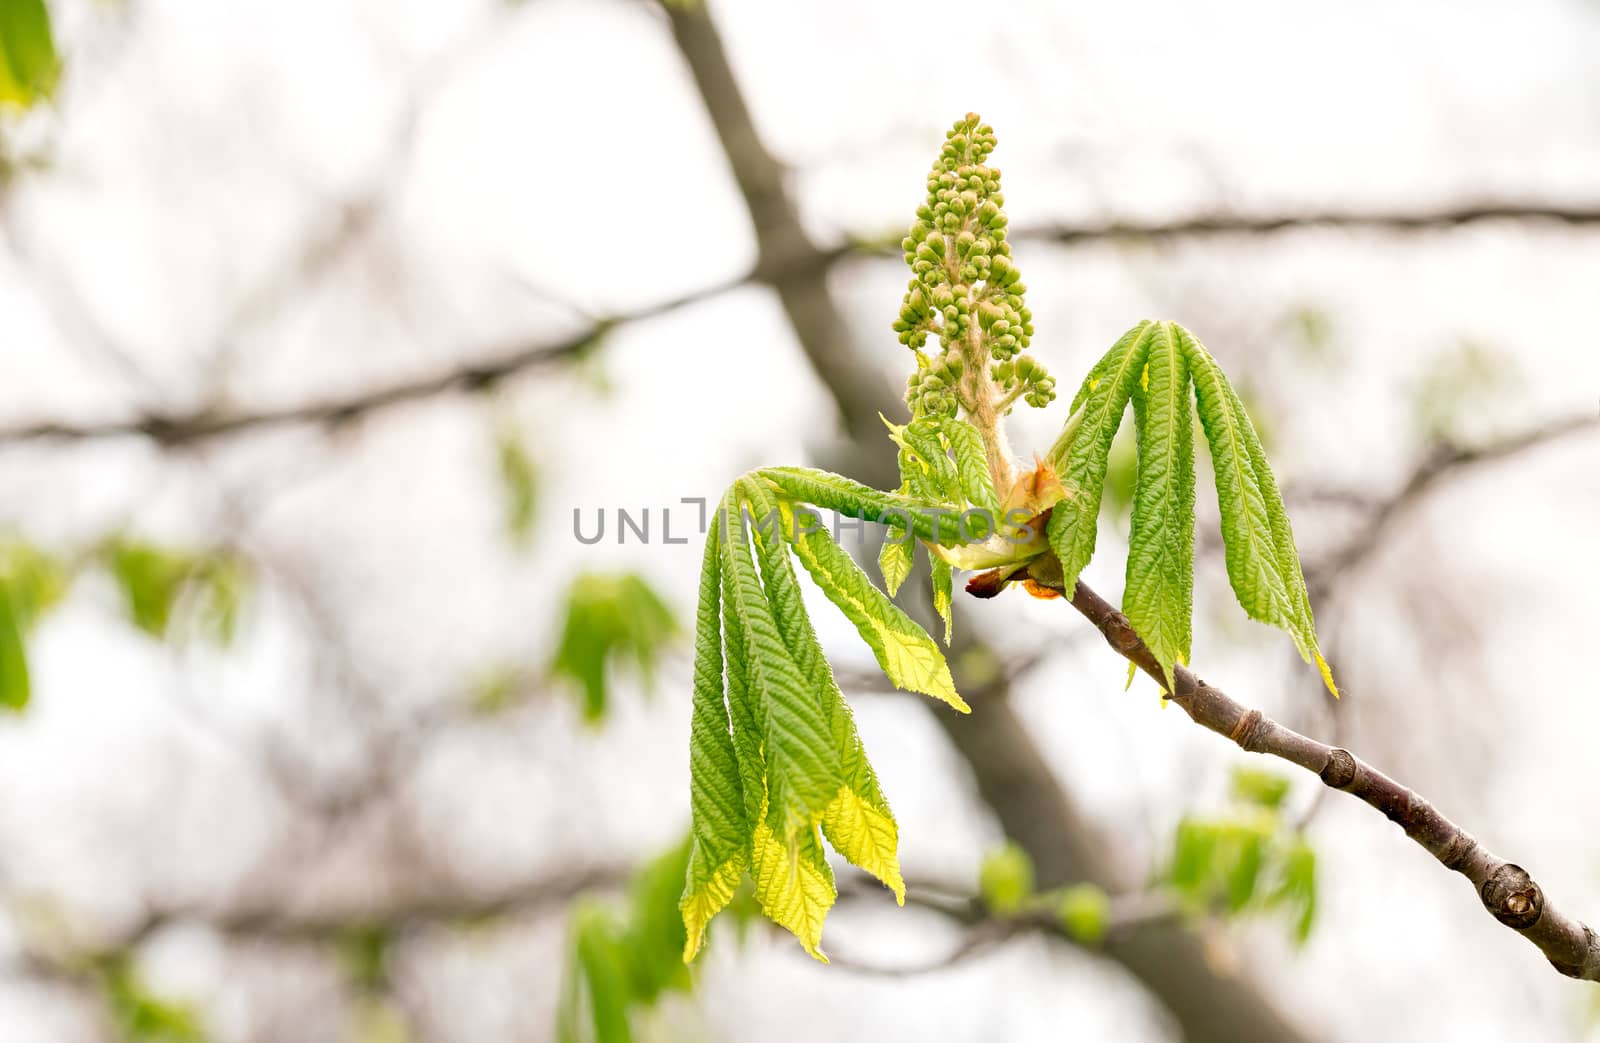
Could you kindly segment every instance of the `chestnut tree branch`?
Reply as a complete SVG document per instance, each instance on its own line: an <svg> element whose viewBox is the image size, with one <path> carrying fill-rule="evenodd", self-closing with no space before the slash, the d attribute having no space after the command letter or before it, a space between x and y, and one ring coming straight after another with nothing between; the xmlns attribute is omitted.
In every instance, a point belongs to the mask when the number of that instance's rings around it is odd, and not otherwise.
<svg viewBox="0 0 1600 1043"><path fill-rule="evenodd" d="M1314 773L1330 788L1349 792L1385 815L1446 867L1470 880L1489 914L1533 943L1564 976L1600 982L1600 937L1594 929L1558 911L1526 870L1495 855L1416 792L1344 750L1304 736L1241 704L1179 664L1169 684L1154 655L1126 617L1080 580L1070 594L1071 604L1099 630L1113 649L1159 683L1194 722L1231 739L1245 751L1278 757ZM1037 581L1067 596L1058 579L1053 586L1048 580Z"/></svg>

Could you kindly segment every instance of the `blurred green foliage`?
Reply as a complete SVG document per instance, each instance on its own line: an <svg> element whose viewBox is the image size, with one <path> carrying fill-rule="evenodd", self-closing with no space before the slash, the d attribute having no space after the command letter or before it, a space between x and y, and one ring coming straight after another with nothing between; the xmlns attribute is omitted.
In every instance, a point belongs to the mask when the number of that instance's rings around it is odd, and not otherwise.
<svg viewBox="0 0 1600 1043"><path fill-rule="evenodd" d="M632 1018L639 1009L650 1007L667 990L687 992L692 982L682 956L687 936L677 904L687 870L690 846L687 838L678 846L643 867L633 878L626 907L621 914L597 899L580 902L572 913L569 960L557 1018L557 1043L575 1043L591 1039L599 1043L630 1043L634 1038Z"/></svg>
<svg viewBox="0 0 1600 1043"><path fill-rule="evenodd" d="M576 579L566 595L565 617L551 667L552 675L570 681L580 692L583 717L589 724L599 723L609 706L608 673L614 664L627 662L637 669L647 689L653 684L654 673L664 646L679 634L678 625L668 606L643 578L635 574L585 573Z"/></svg>
<svg viewBox="0 0 1600 1043"><path fill-rule="evenodd" d="M989 909L1002 916L1012 915L1020 911L1028 900L1034 896L1035 881L1032 863L1027 853L1018 845L1009 842L987 854L981 862L979 876L980 897Z"/></svg>
<svg viewBox="0 0 1600 1043"><path fill-rule="evenodd" d="M204 1043L207 1037L196 1014L189 1006L159 997L150 992L127 953L120 953L101 959L99 966L103 995L112 1024L124 1043Z"/></svg>
<svg viewBox="0 0 1600 1043"><path fill-rule="evenodd" d="M1487 345L1469 341L1437 359L1428 369L1415 388L1413 402L1414 421L1418 434L1426 443L1458 441L1464 423L1473 413L1485 411L1511 379L1510 369L1503 357Z"/></svg>
<svg viewBox="0 0 1600 1043"><path fill-rule="evenodd" d="M118 587L130 623L156 638L185 637L197 632L226 647L236 634L240 612L249 589L250 573L244 560L230 551L176 549L124 538L112 540L93 553L67 558L52 555L18 538L0 539L0 709L22 710L31 699L31 674L26 643L30 632L43 616L63 600L77 572L90 565L102 565Z"/></svg>
<svg viewBox="0 0 1600 1043"><path fill-rule="evenodd" d="M31 698L31 682L26 650L26 637L35 622L61 599L67 589L70 578L66 568L54 558L22 541L10 540L0 544L0 709L19 711L25 708Z"/></svg>
<svg viewBox="0 0 1600 1043"><path fill-rule="evenodd" d="M201 633L223 647L231 643L236 633L240 608L247 591L249 575L243 559L228 551L195 551L161 546L121 537L110 542L104 550L105 563L122 594L132 624L157 639Z"/></svg>
<svg viewBox="0 0 1600 1043"><path fill-rule="evenodd" d="M1332 358L1333 337L1335 329L1333 318L1325 311L1310 304L1291 311L1284 319L1285 325L1306 357L1314 362Z"/></svg>
<svg viewBox="0 0 1600 1043"><path fill-rule="evenodd" d="M0 0L0 110L11 108L25 109L50 96L59 78L60 64L55 47L49 15L43 0Z"/></svg>
<svg viewBox="0 0 1600 1043"><path fill-rule="evenodd" d="M1057 915L1063 930L1071 937L1085 945L1099 945L1109 931L1111 917L1110 900L1105 891L1091 884L1079 884L1064 889L1060 892L1057 904Z"/></svg>
<svg viewBox="0 0 1600 1043"><path fill-rule="evenodd" d="M525 545L531 537L536 518L540 483L540 473L532 454L515 430L509 427L502 427L497 438L497 458L504 498L507 531L515 544Z"/></svg>
<svg viewBox="0 0 1600 1043"><path fill-rule="evenodd" d="M1195 914L1233 917L1253 913L1276 912L1288 917L1294 941L1304 944L1314 924L1317 900L1317 872L1315 852L1281 814L1289 783L1254 769L1243 769L1234 773L1233 794L1237 807L1227 815L1214 819L1184 818L1176 829L1170 861L1162 881L1184 908Z"/></svg>

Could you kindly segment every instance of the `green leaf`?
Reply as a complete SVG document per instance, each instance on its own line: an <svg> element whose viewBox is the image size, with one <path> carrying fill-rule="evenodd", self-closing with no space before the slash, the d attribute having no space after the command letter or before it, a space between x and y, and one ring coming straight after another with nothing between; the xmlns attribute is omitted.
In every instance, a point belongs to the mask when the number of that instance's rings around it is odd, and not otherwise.
<svg viewBox="0 0 1600 1043"><path fill-rule="evenodd" d="M883 577L885 589L891 597L895 595L908 577L914 566L914 541L904 527L890 525L887 530L879 555L879 567Z"/></svg>
<svg viewBox="0 0 1600 1043"><path fill-rule="evenodd" d="M965 542L958 515L945 508L936 517L929 508L941 506L898 494L882 492L833 473L803 468L776 467L762 469L753 473L768 481L788 498L794 501L836 511L843 515L888 524L894 521L909 525L918 538L945 546L959 546Z"/></svg>
<svg viewBox="0 0 1600 1043"><path fill-rule="evenodd" d="M999 507L998 498L988 466L986 451L980 434L970 423L954 418L945 418L939 421L941 432L950 445L954 458L962 497L968 504L998 514Z"/></svg>
<svg viewBox="0 0 1600 1043"><path fill-rule="evenodd" d="M1091 884L1080 884L1066 888L1061 892L1057 905L1057 915L1063 931L1078 942L1087 945L1097 945L1104 941L1109 929L1111 912L1109 897L1104 890Z"/></svg>
<svg viewBox="0 0 1600 1043"><path fill-rule="evenodd" d="M944 641L947 646L951 643L953 624L952 604L953 598L953 569L949 562L936 558L932 561L932 592L934 608L944 623Z"/></svg>
<svg viewBox="0 0 1600 1043"><path fill-rule="evenodd" d="M946 702L964 714L971 709L956 691L947 663L934 640L869 581L853 560L824 531L801 533L793 543L801 561L824 594L844 613L872 649L884 674L898 687L926 694Z"/></svg>
<svg viewBox="0 0 1600 1043"><path fill-rule="evenodd" d="M792 613L804 610L785 604L783 623L774 615L780 607L770 603L743 533L733 529L720 535L724 568L732 580L731 600L744 643L740 651L762 743L770 808L778 818L777 837L788 848L798 832L819 819L840 785L840 770L819 693L811 691L782 638L783 628L798 625ZM782 555L782 533L751 526L748 539L766 553ZM736 483L731 506L738 510L748 502L749 482ZM775 514L771 516L772 529L781 528L781 521Z"/></svg>
<svg viewBox="0 0 1600 1043"><path fill-rule="evenodd" d="M663 648L678 635L677 623L667 605L643 578L633 573L586 573L577 577L569 588L560 636L549 668L552 676L565 679L580 691L584 721L593 725L603 719L609 703L608 670L614 665L626 663L634 666L648 690L653 683L654 671Z"/></svg>
<svg viewBox="0 0 1600 1043"><path fill-rule="evenodd" d="M539 471L534 459L524 443L511 428L505 428L498 434L497 453L499 471L504 492L507 532L517 544L525 544L531 536L536 517L539 486Z"/></svg>
<svg viewBox="0 0 1600 1043"><path fill-rule="evenodd" d="M1097 521L1111 444L1135 387L1139 384L1151 342L1155 339L1158 324L1145 320L1126 333L1094 367L1075 400L1073 410L1077 427L1057 470L1069 494L1054 506L1046 531L1051 546L1062 565L1064 589L1071 590L1093 554L1097 535Z"/></svg>
<svg viewBox="0 0 1600 1043"><path fill-rule="evenodd" d="M729 712L724 697L721 623L719 526L713 525L708 533L702 566L696 624L690 752L691 838L679 908L685 935L682 952L684 963L693 958L703 944L705 928L714 916L730 901L747 864L750 830L739 766L732 742Z"/></svg>
<svg viewBox="0 0 1600 1043"><path fill-rule="evenodd" d="M809 688L820 697L839 771L839 787L822 814L821 824L825 837L852 863L878 877L903 904L904 890L898 863L898 827L867 758L851 713L841 693L806 613L802 592L783 545L774 540L770 546L762 542L762 576L786 645ZM784 536L792 545L806 533L826 539L814 512L778 501L761 481L752 480L746 484L753 506L762 513L777 511Z"/></svg>
<svg viewBox="0 0 1600 1043"><path fill-rule="evenodd" d="M919 418L906 425L895 425L884 419L892 439L900 448L899 462L902 479L907 490L913 497L942 504L957 505L963 500L955 463L951 459L941 436L939 422L930 418Z"/></svg>
<svg viewBox="0 0 1600 1043"><path fill-rule="evenodd" d="M56 52L48 11L43 0L4 0L0 5L0 110L8 107L27 108L52 94L59 77L60 63Z"/></svg>
<svg viewBox="0 0 1600 1043"><path fill-rule="evenodd" d="M1339 694L1318 645L1313 616L1287 513L1258 436L1244 407L1216 362L1195 338L1178 328L1193 377L1199 414L1211 450L1228 574L1239 603L1251 618L1281 628L1291 636L1305 661L1316 663L1330 692Z"/></svg>
<svg viewBox="0 0 1600 1043"><path fill-rule="evenodd" d="M1004 916L1016 913L1034 893L1034 872L1032 862L1025 850L1013 842L1008 842L985 855L980 866L979 879L980 894L986 906L995 913Z"/></svg>
<svg viewBox="0 0 1600 1043"><path fill-rule="evenodd" d="M1123 610L1151 650L1170 682L1175 663L1187 663L1190 655L1194 572L1195 486L1192 406L1188 388L1189 378L1181 330L1168 322L1153 324L1144 370L1145 377L1132 393L1137 441L1138 468L1131 520Z"/></svg>

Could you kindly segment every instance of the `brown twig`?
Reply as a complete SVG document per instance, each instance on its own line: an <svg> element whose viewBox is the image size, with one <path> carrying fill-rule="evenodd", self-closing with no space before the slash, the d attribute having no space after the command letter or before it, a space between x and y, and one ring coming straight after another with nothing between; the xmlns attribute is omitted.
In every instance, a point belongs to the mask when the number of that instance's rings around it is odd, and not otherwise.
<svg viewBox="0 0 1600 1043"><path fill-rule="evenodd" d="M1227 737L1248 752L1268 754L1289 761L1317 775L1328 787L1348 792L1376 808L1449 869L1461 874L1473 884L1485 909L1501 923L1515 930L1539 948L1562 975L1600 982L1600 937L1592 928L1558 911L1525 869L1497 857L1418 794L1344 750L1306 737L1239 703L1180 665L1169 683L1153 654L1125 616L1080 581L1071 594L1071 604L1101 632L1111 647L1172 693L1172 698L1196 723Z"/></svg>

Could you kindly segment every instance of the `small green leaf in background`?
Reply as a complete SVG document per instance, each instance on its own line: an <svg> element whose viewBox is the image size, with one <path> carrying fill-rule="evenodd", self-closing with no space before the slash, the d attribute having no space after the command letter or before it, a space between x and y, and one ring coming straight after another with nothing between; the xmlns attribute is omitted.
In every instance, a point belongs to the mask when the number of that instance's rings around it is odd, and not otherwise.
<svg viewBox="0 0 1600 1043"><path fill-rule="evenodd" d="M124 597L130 619L136 627L157 638L165 638L177 596L191 565L188 558L154 546L128 541L117 541L109 552L110 569Z"/></svg>
<svg viewBox="0 0 1600 1043"><path fill-rule="evenodd" d="M663 647L678 634L678 626L668 606L643 578L635 574L587 573L579 576L568 589L564 622L550 669L553 676L568 680L580 690L584 721L597 724L604 716L609 704L608 669L613 663L630 663L639 673L647 688L653 683L654 672Z"/></svg>
<svg viewBox="0 0 1600 1043"><path fill-rule="evenodd" d="M13 608L24 632L29 630L43 614L58 604L66 592L71 578L65 565L32 545L18 541L0 543L0 583L10 592Z"/></svg>
<svg viewBox="0 0 1600 1043"><path fill-rule="evenodd" d="M0 0L0 108L28 108L52 93L59 77L60 64L55 48L49 15L43 0Z"/></svg>
<svg viewBox="0 0 1600 1043"><path fill-rule="evenodd" d="M987 854L982 861L979 874L980 894L986 906L998 915L1009 915L1017 912L1034 893L1034 875L1031 860L1026 852L1017 844L1009 842Z"/></svg>
<svg viewBox="0 0 1600 1043"><path fill-rule="evenodd" d="M0 709L19 711L25 709L31 697L31 685L21 618L15 604L16 600L8 586L0 583Z"/></svg>
<svg viewBox="0 0 1600 1043"><path fill-rule="evenodd" d="M1063 930L1074 939L1086 945L1096 945L1103 941L1109 929L1110 921L1110 900L1105 891L1091 884L1079 884L1064 889L1060 894L1057 906L1057 914Z"/></svg>
<svg viewBox="0 0 1600 1043"><path fill-rule="evenodd" d="M388 977L388 964L392 933L389 928L382 924L354 925L341 931L334 941L334 949L348 982L355 988L362 991L374 991L382 988Z"/></svg>
<svg viewBox="0 0 1600 1043"><path fill-rule="evenodd" d="M204 1043L206 1035L195 1012L187 1005L157 996L150 992L127 954L120 953L101 960L99 965L103 996L112 1024L124 1043Z"/></svg>
<svg viewBox="0 0 1600 1043"><path fill-rule="evenodd" d="M243 560L229 551L194 551L160 546L123 537L112 542L105 551L106 563L121 593L131 622L154 638L183 637L198 631L222 646L229 646L236 634L239 614L249 586L249 572Z"/></svg>
<svg viewBox="0 0 1600 1043"><path fill-rule="evenodd" d="M501 664L485 670L472 680L469 691L468 704L474 712L489 715L499 713L511 707L526 687L527 679L517 666L510 664Z"/></svg>
<svg viewBox="0 0 1600 1043"><path fill-rule="evenodd" d="M0 542L0 709L18 711L25 708L31 697L31 682L26 649L26 636L41 616L61 600L70 580L67 569L53 558L28 544L18 541Z"/></svg>
<svg viewBox="0 0 1600 1043"><path fill-rule="evenodd" d="M1232 772L1232 795L1236 801L1254 805L1275 811L1280 809L1291 788L1291 782L1281 775L1255 768L1239 767Z"/></svg>
<svg viewBox="0 0 1600 1043"><path fill-rule="evenodd" d="M1307 357L1313 360L1321 360L1331 357L1335 329L1333 321L1327 312L1311 305L1306 305L1291 311L1283 320L1285 325Z"/></svg>
<svg viewBox="0 0 1600 1043"><path fill-rule="evenodd" d="M573 912L564 994L558 1006L556 1036L563 1043L593 1040L597 1043L629 1043L633 1040L632 1017L640 1010L652 1006L664 991L688 992L693 984L682 956L687 935L679 910L679 897L688 867L690 842L686 840L642 867L632 879L625 913L621 916L611 907L594 900L581 902Z"/></svg>
<svg viewBox="0 0 1600 1043"><path fill-rule="evenodd" d="M498 436L497 447L498 465L505 501L506 530L516 544L523 545L531 538L536 517L540 482L539 469L526 445L511 428L502 428Z"/></svg>
<svg viewBox="0 0 1600 1043"><path fill-rule="evenodd" d="M366 994L356 996L351 1004L347 1038L350 1043L410 1043L414 1038L406 1014L395 1000L384 995Z"/></svg>
<svg viewBox="0 0 1600 1043"><path fill-rule="evenodd" d="M1434 359L1415 388L1413 408L1417 433L1427 443L1460 441L1470 417L1491 408L1497 395L1503 398L1506 386L1515 383L1510 365L1502 355L1486 345L1470 341Z"/></svg>
<svg viewBox="0 0 1600 1043"><path fill-rule="evenodd" d="M1296 840L1286 854L1279 885L1269 899L1272 905L1286 907L1293 914L1293 936L1297 944L1304 944L1314 924L1317 906L1317 858L1315 850L1302 840Z"/></svg>
<svg viewBox="0 0 1600 1043"><path fill-rule="evenodd" d="M1233 797L1239 806L1231 814L1214 819L1184 818L1175 831L1171 858L1162 881L1182 906L1194 914L1233 917L1254 913L1278 912L1288 917L1292 939L1303 945L1313 925L1317 900L1316 854L1301 835L1283 820L1280 813L1288 794L1289 782L1270 773L1242 768L1233 775Z"/></svg>

